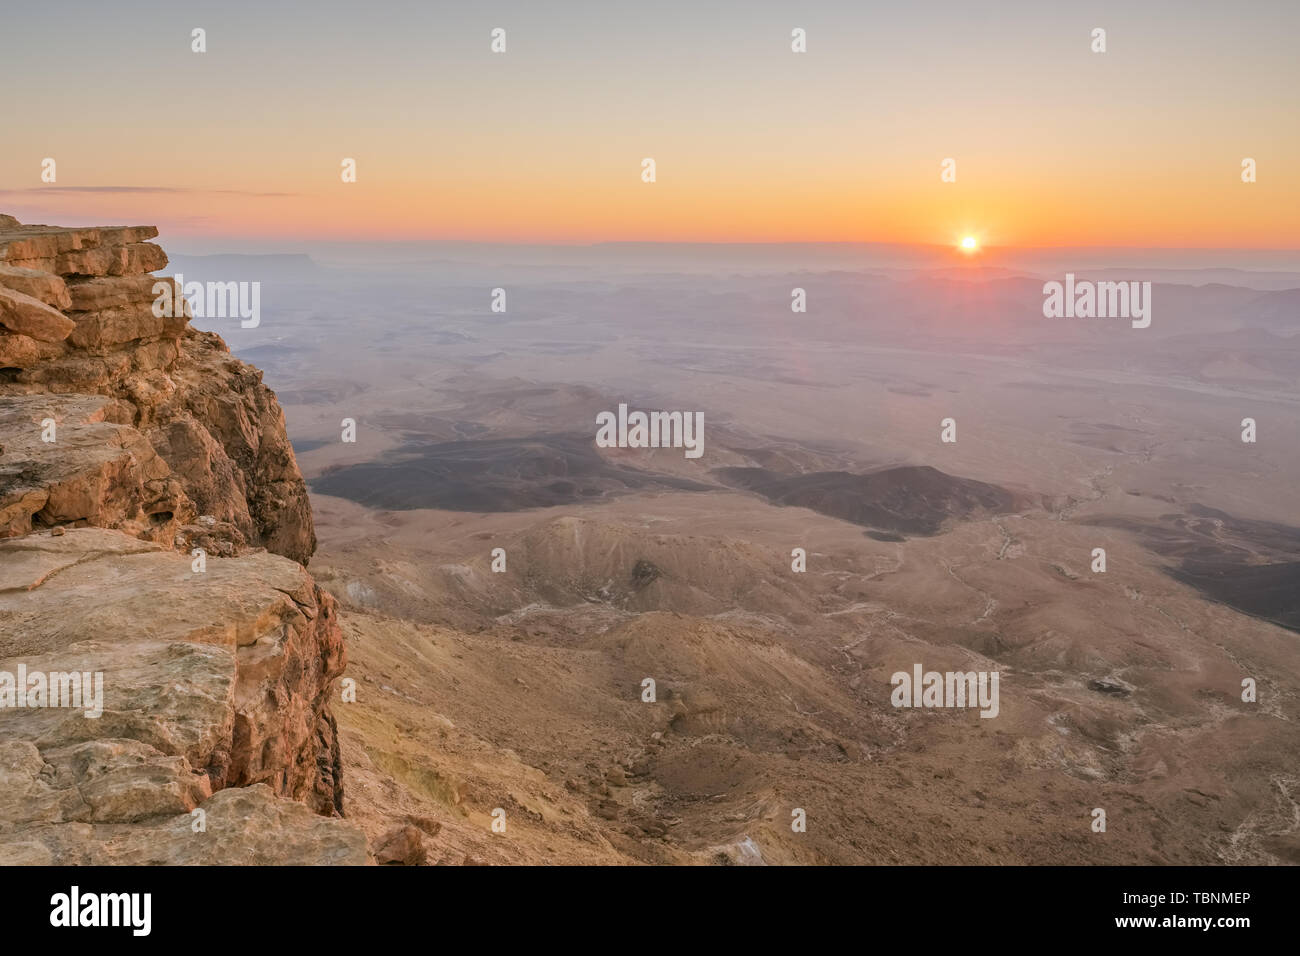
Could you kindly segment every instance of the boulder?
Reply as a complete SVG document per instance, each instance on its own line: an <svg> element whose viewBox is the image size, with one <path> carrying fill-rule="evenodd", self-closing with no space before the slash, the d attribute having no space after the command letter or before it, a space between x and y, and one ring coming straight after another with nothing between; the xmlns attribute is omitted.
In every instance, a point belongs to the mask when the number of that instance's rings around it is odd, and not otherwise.
<svg viewBox="0 0 1300 956"><path fill-rule="evenodd" d="M71 308L71 300L64 280L59 276L43 271L16 267L0 264L0 286L22 293L38 300L56 309L65 310Z"/></svg>
<svg viewBox="0 0 1300 956"><path fill-rule="evenodd" d="M426 851L423 845L423 833L417 826L406 824L390 831L381 837L374 852L375 862L381 865L395 865L412 866L423 865L426 861Z"/></svg>
<svg viewBox="0 0 1300 956"><path fill-rule="evenodd" d="M56 342L67 338L75 327L75 323L58 310L31 296L7 287L0 287L0 324L10 331L39 341Z"/></svg>

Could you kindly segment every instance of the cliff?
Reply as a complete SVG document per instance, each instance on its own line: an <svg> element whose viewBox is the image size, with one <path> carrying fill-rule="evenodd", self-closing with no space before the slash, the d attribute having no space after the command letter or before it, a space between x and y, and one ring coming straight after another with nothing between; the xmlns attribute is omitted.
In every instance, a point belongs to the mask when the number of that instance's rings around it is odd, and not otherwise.
<svg viewBox="0 0 1300 956"><path fill-rule="evenodd" d="M143 487L130 497L134 511L94 516L61 510L60 501L45 501L30 492L16 499L22 480L5 482L9 490L0 501L0 526L11 534L78 520L139 533L147 527L149 539L168 544L180 533L215 535L191 526L196 515L210 516L223 526L218 535L234 550L247 543L306 564L316 544L306 490L285 432L283 413L257 370L233 358L219 336L189 327L187 307L174 317L157 317L153 309L158 279L148 273L168 263L161 248L146 240L158 234L154 227L72 229L18 225L12 217L0 216L0 395L103 395L101 422L135 429L149 442L162 464L141 461Z"/></svg>
<svg viewBox="0 0 1300 956"><path fill-rule="evenodd" d="M0 862L365 862L365 838L344 820L338 737L329 705L346 656L335 604L304 569L316 545L306 490L285 431L283 413L258 371L233 358L219 336L191 328L184 307L175 317L154 314L156 271L168 263L151 227L75 228L24 225L0 215ZM103 674L102 714L48 705L14 685L19 674Z"/></svg>

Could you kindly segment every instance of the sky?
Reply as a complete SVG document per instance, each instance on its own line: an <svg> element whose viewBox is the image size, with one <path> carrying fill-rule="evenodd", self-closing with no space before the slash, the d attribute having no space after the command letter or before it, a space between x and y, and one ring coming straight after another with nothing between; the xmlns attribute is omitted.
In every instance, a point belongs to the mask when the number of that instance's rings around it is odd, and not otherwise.
<svg viewBox="0 0 1300 956"><path fill-rule="evenodd" d="M0 51L7 103L0 107L0 209L22 220L66 224L155 223L169 236L584 243L602 241L955 243L970 235L983 247L1138 246L1300 250L1300 2L915 2L719 0L460 2L233 0L186 2L96 1L6 5ZM207 53L191 52L191 30L206 30ZM807 53L791 52L791 30L806 30ZM357 182L341 182L342 159L356 159ZM1242 159L1256 160L1257 182L1241 182ZM506 53L489 49L495 27L506 30ZM655 159L656 182L642 182L642 159ZM41 182L45 158L56 160L56 182ZM940 180L945 158L955 159L956 182ZM1097 27L1106 29L1106 53L1091 50Z"/></svg>

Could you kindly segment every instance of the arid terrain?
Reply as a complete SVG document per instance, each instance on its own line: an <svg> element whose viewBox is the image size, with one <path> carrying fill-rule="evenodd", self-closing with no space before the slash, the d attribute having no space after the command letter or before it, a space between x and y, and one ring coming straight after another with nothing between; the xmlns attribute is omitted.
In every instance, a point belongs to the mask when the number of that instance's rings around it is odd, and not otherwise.
<svg viewBox="0 0 1300 956"><path fill-rule="evenodd" d="M355 267L267 259L269 315L255 331L210 322L276 389L310 490L319 542L311 573L338 599L358 701L337 706L349 817L375 838L402 821L421 829L428 862L1300 863L1299 532L1300 326L1296 273L1157 273L1150 329L1115 320L1042 318L1042 277L1029 270L801 268L672 260L638 272L639 250L539 263L521 251L492 259L381 261ZM1001 673L1000 713L891 707L890 674L924 669ZM618 407L703 411L705 450L597 448L595 416ZM791 314L791 288L807 289L808 313ZM508 288L508 311L490 311L491 288ZM1244 417L1258 421L1258 442L1240 441ZM943 419L956 419L957 442L939 440ZM1242 701L1243 678L1258 682L1257 702ZM1106 833L1091 830L1094 808L1107 811ZM794 548L806 550L806 573L791 570ZM791 830L794 809L807 811L807 832ZM656 701L642 701L643 679L656 681ZM495 809L505 810L506 833L491 831ZM187 277L220 263L185 261ZM355 442L341 440L344 418L355 421ZM1094 548L1106 549L1106 571L1094 571Z"/></svg>
<svg viewBox="0 0 1300 956"><path fill-rule="evenodd" d="M1043 318L1041 279L1028 270L913 266L848 268L839 249L818 270L667 247L647 272L645 250L438 249L408 248L394 261L325 247L311 256L173 257L151 242L153 226L67 229L1 219L0 238L0 863L789 864L793 863L1284 864L1300 862L1300 578L1299 271L1171 274L1153 286L1153 324ZM229 269L264 283L265 310L255 323L157 312L155 274L214 281ZM704 416L694 445L633 447L601 440L597 421L622 406ZM997 675L994 699L899 707L894 676L920 672ZM105 678L93 707L14 697L15 677L33 672ZM792 289L806 290L809 311L791 312Z"/></svg>

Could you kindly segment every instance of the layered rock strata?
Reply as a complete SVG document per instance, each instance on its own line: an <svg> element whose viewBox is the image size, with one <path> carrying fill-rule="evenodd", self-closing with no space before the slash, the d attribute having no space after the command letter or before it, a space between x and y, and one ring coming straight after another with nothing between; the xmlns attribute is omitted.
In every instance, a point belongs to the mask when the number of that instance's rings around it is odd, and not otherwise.
<svg viewBox="0 0 1300 956"><path fill-rule="evenodd" d="M185 305L177 316L155 316L159 279L147 273L167 265L161 248L147 241L158 233L154 226L73 229L19 225L12 217L0 216L0 395L95 395L107 399L99 413L104 424L134 427L147 440L180 486L181 497L172 508L154 510L151 539L166 544L189 520L202 514L233 528L232 547L255 545L305 564L316 545L307 493L285 431L282 411L257 370L233 358L219 336L190 328ZM10 518L1 533L13 534L79 519L72 515L54 516L37 507L24 528L21 518Z"/></svg>
<svg viewBox="0 0 1300 956"><path fill-rule="evenodd" d="M344 820L337 731L329 705L346 657L334 602L304 570L315 544L306 492L284 429L283 412L256 370L234 359L218 336L189 328L187 316L155 316L155 270L167 265L152 227L70 229L23 225L0 215L0 863L358 863L367 861L364 835ZM83 675L103 675L97 707L53 706L54 676L42 696L17 686L18 674Z"/></svg>

